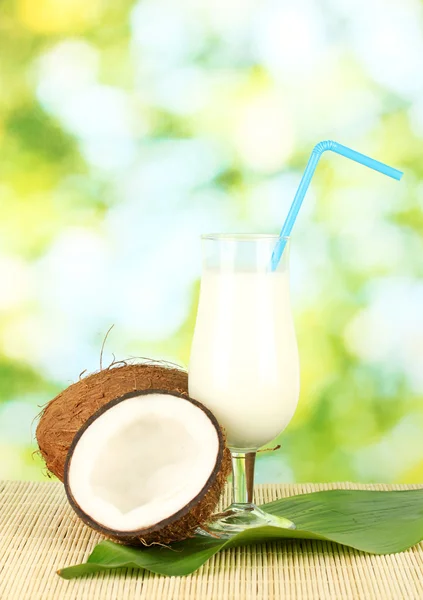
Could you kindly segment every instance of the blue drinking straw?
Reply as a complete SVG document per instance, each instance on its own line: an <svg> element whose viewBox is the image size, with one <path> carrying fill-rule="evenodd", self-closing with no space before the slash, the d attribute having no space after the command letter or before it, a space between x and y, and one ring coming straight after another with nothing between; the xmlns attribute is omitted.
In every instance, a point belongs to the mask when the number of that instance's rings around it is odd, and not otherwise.
<svg viewBox="0 0 423 600"><path fill-rule="evenodd" d="M326 151L332 151L382 173L399 181L404 173L376 160L331 140L320 142L314 147L293 201L286 219L281 231L279 239L273 251L271 262L271 270L275 271L287 242L286 238L290 235L310 183L321 155Z"/></svg>

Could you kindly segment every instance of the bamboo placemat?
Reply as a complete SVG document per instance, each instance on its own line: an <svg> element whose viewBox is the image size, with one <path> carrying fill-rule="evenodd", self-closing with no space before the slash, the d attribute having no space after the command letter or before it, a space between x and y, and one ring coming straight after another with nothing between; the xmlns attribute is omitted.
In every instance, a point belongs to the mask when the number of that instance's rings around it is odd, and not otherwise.
<svg viewBox="0 0 423 600"><path fill-rule="evenodd" d="M331 599L419 600L423 598L423 543L403 553L385 556L368 555L330 543L314 541L289 541L232 549L218 554L195 573L186 577L166 577L132 569L124 569L68 581L61 579L56 573L56 569L84 561L101 537L82 524L67 504L62 484L55 482L0 482L0 600L7 600L119 600L135 598L141 600L202 600ZM382 485L364 485L344 483L264 485L257 487L256 499L259 503L271 501L279 497L331 488L384 490L416 488L421 486Z"/></svg>

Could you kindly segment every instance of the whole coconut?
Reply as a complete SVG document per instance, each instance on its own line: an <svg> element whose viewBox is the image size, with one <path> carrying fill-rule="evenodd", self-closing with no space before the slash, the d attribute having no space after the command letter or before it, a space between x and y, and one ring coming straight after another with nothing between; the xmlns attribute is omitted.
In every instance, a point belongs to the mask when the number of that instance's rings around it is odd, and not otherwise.
<svg viewBox="0 0 423 600"><path fill-rule="evenodd" d="M68 387L46 405L42 412L36 432L36 436L40 451L50 472L63 482L65 462L68 452L76 433L96 411L108 402L135 390L157 389L184 394L188 394L188 380L187 373L181 369L156 363L141 363L105 369L84 378Z"/></svg>

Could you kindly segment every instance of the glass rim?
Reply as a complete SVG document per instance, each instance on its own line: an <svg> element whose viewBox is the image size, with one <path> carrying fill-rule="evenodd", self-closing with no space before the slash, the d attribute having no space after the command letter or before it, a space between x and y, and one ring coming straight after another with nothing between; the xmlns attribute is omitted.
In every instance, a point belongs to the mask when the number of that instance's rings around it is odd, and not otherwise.
<svg viewBox="0 0 423 600"><path fill-rule="evenodd" d="M250 242L262 240L267 240L276 241L280 239L286 240L287 242L291 240L290 236L281 236L278 234L252 233L211 233L207 234L201 234L201 240L216 241L241 242Z"/></svg>

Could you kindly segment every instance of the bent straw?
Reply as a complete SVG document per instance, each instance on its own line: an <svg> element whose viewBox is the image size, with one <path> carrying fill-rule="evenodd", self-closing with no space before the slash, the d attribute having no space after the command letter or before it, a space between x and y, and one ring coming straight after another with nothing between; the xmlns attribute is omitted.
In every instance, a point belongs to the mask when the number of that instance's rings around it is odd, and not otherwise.
<svg viewBox="0 0 423 600"><path fill-rule="evenodd" d="M287 242L286 238L290 236L304 198L320 158L325 151L332 151L399 181L404 173L385 164L331 140L326 140L319 143L314 147L286 219L284 224L280 233L279 239L273 251L271 261L271 270L274 271L277 267Z"/></svg>

